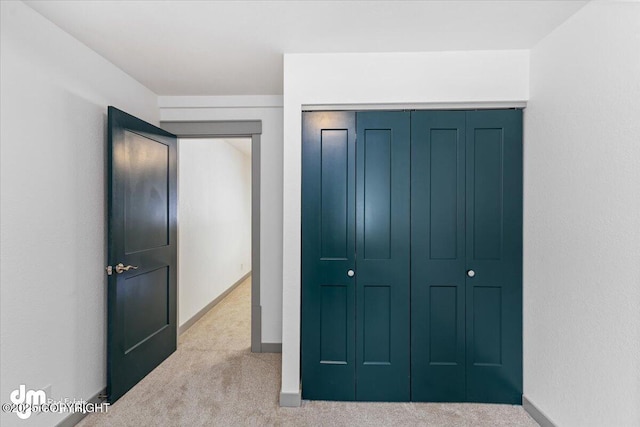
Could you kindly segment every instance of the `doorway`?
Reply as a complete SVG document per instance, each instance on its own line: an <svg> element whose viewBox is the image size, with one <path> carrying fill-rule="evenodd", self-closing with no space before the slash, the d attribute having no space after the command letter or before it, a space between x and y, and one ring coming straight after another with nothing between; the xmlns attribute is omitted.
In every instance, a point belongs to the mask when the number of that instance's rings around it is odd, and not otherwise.
<svg viewBox="0 0 640 427"><path fill-rule="evenodd" d="M181 335L251 275L251 139L246 137L232 138L191 138L178 140L178 252L178 334Z"/></svg>
<svg viewBox="0 0 640 427"><path fill-rule="evenodd" d="M262 319L260 297L260 285L261 281L260 268L260 195L261 187L260 183L261 147L260 143L262 131L262 120L245 120L240 121L161 121L161 128L175 135L180 139L224 138L228 139L245 138L250 139L251 165L251 296L251 352L271 351L269 348L263 350L262 339Z"/></svg>

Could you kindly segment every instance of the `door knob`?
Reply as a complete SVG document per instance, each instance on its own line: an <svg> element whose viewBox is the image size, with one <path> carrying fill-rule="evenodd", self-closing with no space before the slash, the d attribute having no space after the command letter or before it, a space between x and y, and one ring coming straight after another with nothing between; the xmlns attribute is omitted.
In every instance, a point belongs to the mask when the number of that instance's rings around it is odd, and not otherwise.
<svg viewBox="0 0 640 427"><path fill-rule="evenodd" d="M475 271L473 270L468 270L467 272L467 276L471 278L475 276Z"/></svg>
<svg viewBox="0 0 640 427"><path fill-rule="evenodd" d="M116 265L115 268L116 273L121 274L124 272L131 270L129 269L134 269L134 270L138 269L138 266L134 266L130 265L125 266L121 263L120 263Z"/></svg>
<svg viewBox="0 0 640 427"><path fill-rule="evenodd" d="M355 274L354 270L350 269L349 269L347 273L348 277L353 277Z"/></svg>

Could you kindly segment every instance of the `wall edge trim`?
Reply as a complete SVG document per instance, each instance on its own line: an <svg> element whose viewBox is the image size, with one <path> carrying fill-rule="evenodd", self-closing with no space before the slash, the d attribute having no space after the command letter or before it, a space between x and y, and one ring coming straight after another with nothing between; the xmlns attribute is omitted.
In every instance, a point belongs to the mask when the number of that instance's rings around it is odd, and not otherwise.
<svg viewBox="0 0 640 427"><path fill-rule="evenodd" d="M512 101L504 101L496 102L492 101L484 102L427 102L401 103L341 104L302 104L302 111L336 111L351 110L355 111L378 110L411 110L415 109L424 110L458 110L483 109L526 108L527 100L514 100Z"/></svg>
<svg viewBox="0 0 640 427"><path fill-rule="evenodd" d="M522 406L525 411L542 427L556 427L556 424L553 423L548 416L535 405L525 396L523 394L522 399Z"/></svg>
<svg viewBox="0 0 640 427"><path fill-rule="evenodd" d="M281 407L300 407L302 399L301 398L301 391L300 389L296 392L286 392L280 391L280 399L279 403Z"/></svg>
<svg viewBox="0 0 640 427"><path fill-rule="evenodd" d="M264 353L281 353L282 351L282 343L278 343L262 342L261 345L261 352Z"/></svg>
<svg viewBox="0 0 640 427"><path fill-rule="evenodd" d="M76 425L83 419L87 416L91 414L90 412L85 413L79 412L75 412L69 414L58 423L57 422L56 427L72 427ZM100 391L88 399L87 398L87 402L97 404L105 402L107 393L106 388L105 388Z"/></svg>

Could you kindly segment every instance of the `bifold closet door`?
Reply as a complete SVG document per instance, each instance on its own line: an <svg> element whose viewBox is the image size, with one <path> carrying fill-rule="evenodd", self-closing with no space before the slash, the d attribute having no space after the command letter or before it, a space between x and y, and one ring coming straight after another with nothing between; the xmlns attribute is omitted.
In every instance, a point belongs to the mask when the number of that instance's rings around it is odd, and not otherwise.
<svg viewBox="0 0 640 427"><path fill-rule="evenodd" d="M409 312L410 218L410 146L409 112L372 112L360 113L334 112L310 112L303 114L302 233L302 372L303 398L310 399L383 401L410 401L410 316Z"/></svg>
<svg viewBox="0 0 640 427"><path fill-rule="evenodd" d="M518 110L472 111L356 112L303 112L302 165L302 388L304 399L391 401L464 401L506 403L520 403L522 392L522 112Z"/></svg>
<svg viewBox="0 0 640 427"><path fill-rule="evenodd" d="M522 394L522 113L518 110L488 110L484 111L413 112L412 120L412 401L464 401L502 403L520 403Z"/></svg>
<svg viewBox="0 0 640 427"><path fill-rule="evenodd" d="M356 317L355 306L356 289L354 277L349 277L347 272L355 269L355 143L356 136L355 112L303 112L302 165L302 335L302 364L303 398L326 400L356 400L355 331Z"/></svg>
<svg viewBox="0 0 640 427"><path fill-rule="evenodd" d="M356 222L356 268L355 272L356 292L356 400L375 401L410 401L410 112L363 112L357 113Z"/></svg>

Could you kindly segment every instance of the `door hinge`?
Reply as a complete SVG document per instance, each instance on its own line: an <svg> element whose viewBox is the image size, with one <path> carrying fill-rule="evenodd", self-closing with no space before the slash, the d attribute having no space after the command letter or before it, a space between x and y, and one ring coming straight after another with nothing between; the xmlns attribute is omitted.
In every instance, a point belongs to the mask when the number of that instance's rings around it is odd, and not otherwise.
<svg viewBox="0 0 640 427"><path fill-rule="evenodd" d="M109 276L113 274L113 267L110 265L106 267L106 271Z"/></svg>

